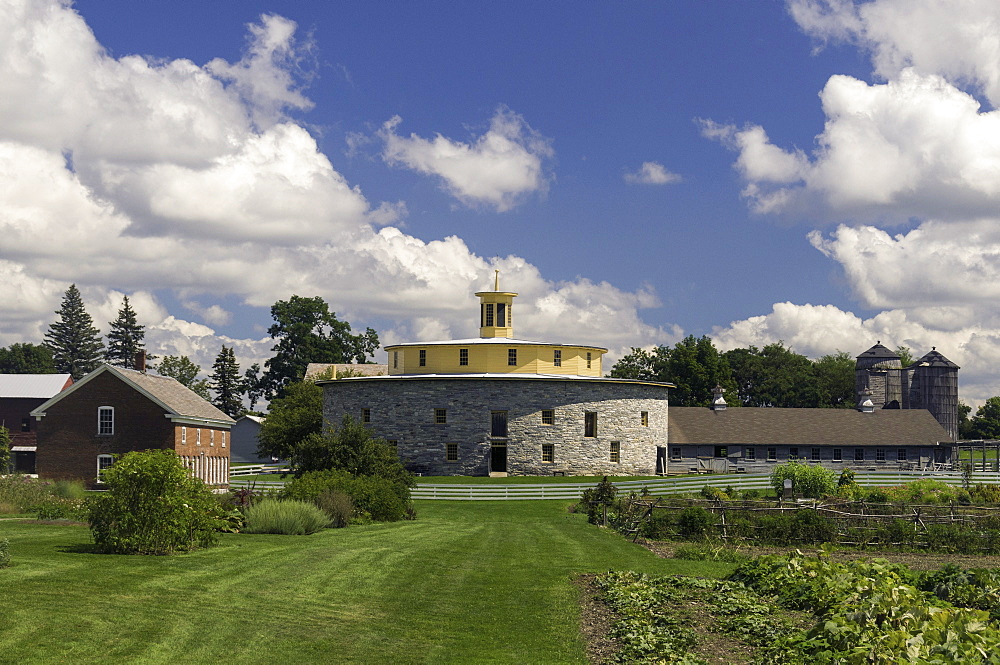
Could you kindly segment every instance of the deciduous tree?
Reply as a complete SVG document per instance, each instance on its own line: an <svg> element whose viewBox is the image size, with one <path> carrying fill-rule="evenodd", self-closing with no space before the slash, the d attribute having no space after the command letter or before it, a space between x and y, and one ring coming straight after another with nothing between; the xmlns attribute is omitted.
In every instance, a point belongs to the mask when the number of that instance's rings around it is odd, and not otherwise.
<svg viewBox="0 0 1000 665"><path fill-rule="evenodd" d="M102 357L103 345L98 329L93 325L93 320L85 309L80 292L73 283L65 292L60 309L56 311L59 319L51 324L45 335L45 345L52 351L54 364L57 372L70 373L74 379L80 379L87 373L97 368Z"/></svg>
<svg viewBox="0 0 1000 665"><path fill-rule="evenodd" d="M265 370L261 378L261 388L265 397L269 399L281 394L289 383L302 380L308 363L345 363L350 362L365 363L378 347L378 334L369 327L363 334L352 335L350 323L340 321L321 297L308 298L294 295L287 301L277 301L270 310L275 323L268 329L269 335L278 342L271 348L275 355L265 363Z"/></svg>
<svg viewBox="0 0 1000 665"><path fill-rule="evenodd" d="M168 356L163 357L154 369L161 375L173 378L206 400L211 400L208 379L198 379L197 377L201 372L201 368L186 356Z"/></svg>
<svg viewBox="0 0 1000 665"><path fill-rule="evenodd" d="M0 349L0 374L39 374L56 373L52 350L45 346L29 343L14 343L9 347Z"/></svg>
<svg viewBox="0 0 1000 665"><path fill-rule="evenodd" d="M258 455L262 457L270 456L286 460L290 458L297 446L311 434L320 434L322 430L322 389L311 382L299 382L287 385L283 396L271 400L268 413L261 426L258 436Z"/></svg>
<svg viewBox="0 0 1000 665"><path fill-rule="evenodd" d="M988 399L977 411L971 420L971 425L969 433L973 439L1000 439L1000 396L995 396Z"/></svg>

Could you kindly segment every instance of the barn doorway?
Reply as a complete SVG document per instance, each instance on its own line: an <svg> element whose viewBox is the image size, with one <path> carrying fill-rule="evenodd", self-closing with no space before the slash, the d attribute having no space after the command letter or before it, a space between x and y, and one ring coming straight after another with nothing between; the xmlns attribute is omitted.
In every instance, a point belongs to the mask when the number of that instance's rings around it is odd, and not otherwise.
<svg viewBox="0 0 1000 665"><path fill-rule="evenodd" d="M491 446L491 454L490 473L507 473L507 444L495 444Z"/></svg>

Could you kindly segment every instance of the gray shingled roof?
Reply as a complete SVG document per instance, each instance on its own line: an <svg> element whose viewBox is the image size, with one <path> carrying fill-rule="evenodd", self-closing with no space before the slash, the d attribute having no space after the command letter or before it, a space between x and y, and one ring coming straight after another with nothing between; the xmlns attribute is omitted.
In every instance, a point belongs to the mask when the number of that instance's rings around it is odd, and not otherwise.
<svg viewBox="0 0 1000 665"><path fill-rule="evenodd" d="M954 441L928 410L879 409L872 413L863 413L853 409L794 408L730 408L718 411L702 407L669 407L668 439L671 444L826 445L881 445L888 446L911 445L931 445Z"/></svg>
<svg viewBox="0 0 1000 665"><path fill-rule="evenodd" d="M109 366L108 369L123 379L141 389L161 402L178 416L235 422L232 418L203 398L173 378L143 373L138 371Z"/></svg>

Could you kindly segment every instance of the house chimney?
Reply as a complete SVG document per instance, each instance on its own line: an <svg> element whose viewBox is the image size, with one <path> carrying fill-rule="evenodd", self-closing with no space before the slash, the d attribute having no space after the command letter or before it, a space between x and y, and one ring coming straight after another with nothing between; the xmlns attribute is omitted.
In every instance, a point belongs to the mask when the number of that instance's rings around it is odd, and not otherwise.
<svg viewBox="0 0 1000 665"><path fill-rule="evenodd" d="M859 392L859 401L857 405L858 410L863 413L874 413L875 407L870 397L875 393L870 389L865 389Z"/></svg>
<svg viewBox="0 0 1000 665"><path fill-rule="evenodd" d="M719 411L724 410L728 407L723 396L725 389L720 386L722 385L717 385L713 390L713 401L711 407L712 410Z"/></svg>
<svg viewBox="0 0 1000 665"><path fill-rule="evenodd" d="M144 350L140 350L135 354L134 363L134 369L141 372L145 373L146 369L146 353Z"/></svg>

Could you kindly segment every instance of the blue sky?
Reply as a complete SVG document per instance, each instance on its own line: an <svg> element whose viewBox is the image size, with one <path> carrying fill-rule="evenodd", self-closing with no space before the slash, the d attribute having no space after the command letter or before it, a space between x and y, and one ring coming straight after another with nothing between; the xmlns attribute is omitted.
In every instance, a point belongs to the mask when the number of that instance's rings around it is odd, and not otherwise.
<svg viewBox="0 0 1000 665"><path fill-rule="evenodd" d="M504 287L521 292L517 334L526 338L603 344L615 358L632 346L671 344L686 334L710 334L723 349L782 340L812 358L841 349L855 355L875 342L939 350L962 366L962 397L976 403L1000 391L994 371L1000 352L995 290L1000 290L1000 116L995 110L1000 94L1000 9L992 2L873 1L538 3L117 2L0 0L0 113L0 293L0 344L40 340L67 285L78 283L97 322L110 321L124 293L135 303L155 353L187 354L207 368L221 344L234 345L242 365L268 357L269 304L294 294L322 296L355 327L373 326L386 343L473 335L476 312L471 295L500 268Z"/></svg>

